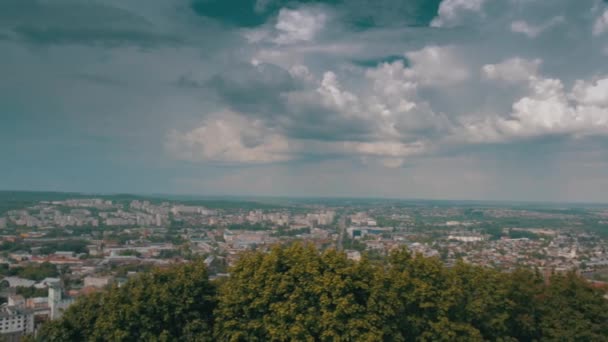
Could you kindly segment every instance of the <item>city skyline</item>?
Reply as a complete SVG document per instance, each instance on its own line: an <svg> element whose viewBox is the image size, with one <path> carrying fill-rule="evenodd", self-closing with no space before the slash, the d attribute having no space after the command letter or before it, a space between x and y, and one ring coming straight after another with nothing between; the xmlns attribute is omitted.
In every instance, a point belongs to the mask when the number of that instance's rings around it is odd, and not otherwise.
<svg viewBox="0 0 608 342"><path fill-rule="evenodd" d="M0 140L0 189L65 192L300 197L331 197L608 203L608 2L600 0L567 1L481 0L406 1L384 0L371 6L365 0L325 1L248 0L230 4L216 0L148 1L145 6L115 0L75 1L4 0L0 5Z"/></svg>

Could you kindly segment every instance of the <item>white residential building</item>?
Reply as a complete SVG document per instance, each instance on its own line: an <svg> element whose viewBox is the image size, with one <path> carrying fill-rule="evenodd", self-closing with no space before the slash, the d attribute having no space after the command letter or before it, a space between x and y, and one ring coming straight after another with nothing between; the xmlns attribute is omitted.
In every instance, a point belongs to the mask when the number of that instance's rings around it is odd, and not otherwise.
<svg viewBox="0 0 608 342"><path fill-rule="evenodd" d="M33 310L31 310L16 306L10 306L5 304L0 307L0 334L5 335L10 334L19 335L23 335L31 333L34 331L34 315Z"/></svg>
<svg viewBox="0 0 608 342"><path fill-rule="evenodd" d="M100 277L88 276L84 278L84 287L88 287L103 288L113 283L114 281L114 277L110 276Z"/></svg>

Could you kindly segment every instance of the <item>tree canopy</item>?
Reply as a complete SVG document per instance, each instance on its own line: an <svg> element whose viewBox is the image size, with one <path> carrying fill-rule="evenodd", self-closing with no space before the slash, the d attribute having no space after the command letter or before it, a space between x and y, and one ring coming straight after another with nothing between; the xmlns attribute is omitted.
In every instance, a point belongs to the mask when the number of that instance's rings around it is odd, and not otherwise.
<svg viewBox="0 0 608 342"><path fill-rule="evenodd" d="M544 341L565 340L597 341L608 339L608 303L602 292L574 273L557 274L548 279L531 270L521 270L505 273L460 262L448 268L438 259L412 255L405 249L394 251L388 258L376 262L363 258L359 261L349 260L344 253L333 250L320 252L310 245L294 244L286 247L275 247L269 252L246 252L230 270L230 277L216 282L209 282L204 265L201 260L167 269L157 269L129 281L126 285L81 298L67 310L62 319L46 324L37 338L41 341L129 341L140 340L163 341L289 341Z"/></svg>

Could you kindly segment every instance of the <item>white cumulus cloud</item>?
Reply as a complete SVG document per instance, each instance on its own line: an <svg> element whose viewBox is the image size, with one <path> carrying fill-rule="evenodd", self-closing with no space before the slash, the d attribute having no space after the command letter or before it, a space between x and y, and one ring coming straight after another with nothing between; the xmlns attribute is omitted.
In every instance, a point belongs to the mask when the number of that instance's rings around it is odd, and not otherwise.
<svg viewBox="0 0 608 342"><path fill-rule="evenodd" d="M312 41L319 32L324 28L327 17L326 13L311 9L301 9L297 10L285 9L281 9L279 13L277 22L275 27L278 32L278 36L273 41L278 44L291 44L301 42L307 42Z"/></svg>
<svg viewBox="0 0 608 342"><path fill-rule="evenodd" d="M580 80L575 83L571 96L573 100L574 100L581 104L589 106L595 106L608 107L608 77L589 82Z"/></svg>
<svg viewBox="0 0 608 342"><path fill-rule="evenodd" d="M497 64L487 64L482 67L482 72L485 77L490 80L496 80L510 83L527 82L533 78L537 77L542 60L538 59L532 60L528 60L518 57L514 57Z"/></svg>
<svg viewBox="0 0 608 342"><path fill-rule="evenodd" d="M168 150L175 158L191 161L227 162L252 163L264 163L290 160L288 141L284 136L263 125L260 121L250 119L242 115L231 112L222 112L210 116L198 127L185 132L174 130L169 134L166 144Z"/></svg>
<svg viewBox="0 0 608 342"><path fill-rule="evenodd" d="M608 31L608 9L606 9L596 20L593 26L593 33L596 37L597 36L601 35Z"/></svg>
<svg viewBox="0 0 608 342"><path fill-rule="evenodd" d="M467 13L480 13L485 0L445 0L440 3L437 17L431 22L431 26L436 27L449 27L459 25L461 24L464 18Z"/></svg>
<svg viewBox="0 0 608 342"><path fill-rule="evenodd" d="M506 117L498 115L487 115L477 120L469 120L463 123L469 142L506 141L519 138L533 137L551 134L566 134L578 136L608 134L608 78L602 78L596 77L594 81L577 80L569 92L560 79L550 78L537 74L539 61L527 61L519 59L512 59L497 65L488 65L483 68L487 76L512 82L525 80L528 74L527 81L528 93L513 103L511 113ZM507 72L512 69L512 73Z"/></svg>
<svg viewBox="0 0 608 342"><path fill-rule="evenodd" d="M408 76L424 85L441 86L446 85L450 85L464 81L470 77L470 73L467 66L459 55L457 49L452 46L437 46L431 45L419 50L406 53L405 56L408 58L412 65L408 72Z"/></svg>

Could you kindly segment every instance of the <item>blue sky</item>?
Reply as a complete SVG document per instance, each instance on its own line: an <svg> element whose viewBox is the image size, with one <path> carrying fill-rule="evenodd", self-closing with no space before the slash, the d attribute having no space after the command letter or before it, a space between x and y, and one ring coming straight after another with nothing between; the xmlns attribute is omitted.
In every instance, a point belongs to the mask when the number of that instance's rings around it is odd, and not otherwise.
<svg viewBox="0 0 608 342"><path fill-rule="evenodd" d="M601 0L330 0L324 1L238 0L160 0L134 1L110 0L1 0L0 13L0 189L236 195L329 196L512 200L608 201L608 3Z"/></svg>

